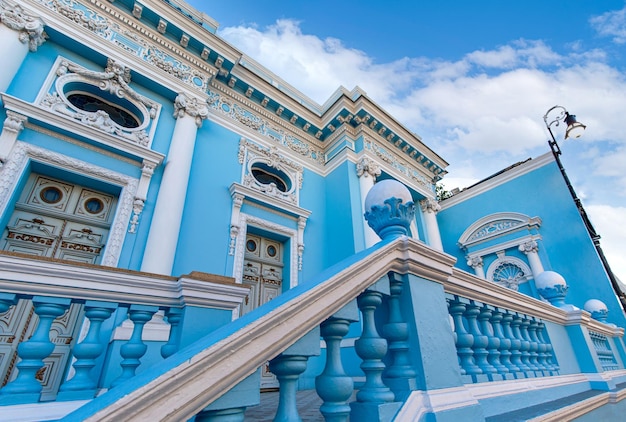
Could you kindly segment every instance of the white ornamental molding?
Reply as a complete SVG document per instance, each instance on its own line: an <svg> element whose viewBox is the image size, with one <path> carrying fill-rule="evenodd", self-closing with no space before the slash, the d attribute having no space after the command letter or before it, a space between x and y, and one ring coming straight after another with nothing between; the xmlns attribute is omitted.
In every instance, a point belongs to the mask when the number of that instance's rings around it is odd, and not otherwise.
<svg viewBox="0 0 626 422"><path fill-rule="evenodd" d="M469 257L468 255L467 260L467 265L475 269L478 267L483 267L484 263L482 257L477 256Z"/></svg>
<svg viewBox="0 0 626 422"><path fill-rule="evenodd" d="M239 149L238 158L240 164L244 164L242 176L242 185L262 193L270 199L276 199L297 206L299 202L299 191L302 187L303 181L303 167L299 164L279 153L277 147L273 145L268 148L262 146L241 137ZM275 184L271 184L261 183L254 175L252 169L259 164L283 174L290 180L286 181L289 185L286 191L282 191L277 188Z"/></svg>
<svg viewBox="0 0 626 422"><path fill-rule="evenodd" d="M3 124L2 132L0 135L0 164L5 163L16 141L19 134L24 128L24 124L27 120L27 117L9 110L6 110L7 116Z"/></svg>
<svg viewBox="0 0 626 422"><path fill-rule="evenodd" d="M298 285L298 272L299 263L303 259L299 256L297 243L298 235L297 231L281 225L250 215L240 212L238 225L240 228L237 235L235 243L235 254L233 274L236 283L242 283L244 267L245 247L247 231L248 226L252 226L257 228L289 238L291 247L289 251L290 270L289 277L289 281L290 289Z"/></svg>
<svg viewBox="0 0 626 422"><path fill-rule="evenodd" d="M131 77L131 69L109 58L106 67L102 72L87 69L66 59L59 59L57 63L54 77L55 81L51 89L41 93L39 103L41 107L79 122L84 125L88 126L118 137L143 147L149 147L156 127L156 122L161 108L160 104L138 93L129 85ZM107 111L100 109L92 112L80 108L67 98L72 94L82 95L82 91L100 93L103 98L96 98L98 94L89 95L105 103L109 102L123 110L134 109L138 115L132 116L137 119L136 125L130 126L125 126L113 120ZM84 90L77 89L82 83Z"/></svg>
<svg viewBox="0 0 626 422"><path fill-rule="evenodd" d="M478 244L487 240L513 233L519 233L516 246L525 240L519 238L527 238L540 228L542 222L539 217L530 217L520 213L506 212L504 213L497 213L485 216L476 221L467 228L460 237L458 242L458 246L463 249L473 245Z"/></svg>
<svg viewBox="0 0 626 422"><path fill-rule="evenodd" d="M23 43L27 43L31 52L36 52L38 47L43 44L48 35L44 31L44 22L38 17L28 14L20 5L4 0L0 0L0 23L17 32L19 41Z"/></svg>
<svg viewBox="0 0 626 422"><path fill-rule="evenodd" d="M429 198L427 198L419 201L419 202L422 212L429 213L436 213L440 211L441 207L437 201L433 199Z"/></svg>
<svg viewBox="0 0 626 422"><path fill-rule="evenodd" d="M538 251L538 244L535 240L531 240L519 245L518 250L526 255L530 253L537 253Z"/></svg>
<svg viewBox="0 0 626 422"><path fill-rule="evenodd" d="M184 54L185 50L180 48L176 43L170 43L167 38L162 37L158 40L137 21L128 21L122 22L115 19L111 19L102 12L116 14L103 2L79 2L75 0L34 0L59 15L59 18L72 25L77 25L101 38L103 45L110 49L110 47L121 48L128 54L134 55L149 65L178 79L191 88L200 92L205 92L211 79L217 72L205 62ZM186 55L186 60L180 60L181 55ZM92 8L82 3L92 3ZM67 31L72 33L72 28Z"/></svg>
<svg viewBox="0 0 626 422"><path fill-rule="evenodd" d="M102 265L115 267L117 265L131 216L138 184L138 180L128 176L70 157L60 154L29 144L18 141L5 164L0 169L0 214L4 214L9 203L10 197L17 188L19 180L27 169L29 161L36 161L51 166L71 171L92 178L116 185L121 187L117 210L110 231L102 259Z"/></svg>
<svg viewBox="0 0 626 422"><path fill-rule="evenodd" d="M208 117L208 109L204 101L195 97L188 97L185 93L180 93L176 98L174 104L174 112L173 114L176 119L182 118L186 115L195 119L196 127L201 127L203 120Z"/></svg>
<svg viewBox="0 0 626 422"><path fill-rule="evenodd" d="M371 177L374 179L381 175L381 167L375 161L368 157L363 157L356 163L356 171L359 178L363 176L366 177Z"/></svg>

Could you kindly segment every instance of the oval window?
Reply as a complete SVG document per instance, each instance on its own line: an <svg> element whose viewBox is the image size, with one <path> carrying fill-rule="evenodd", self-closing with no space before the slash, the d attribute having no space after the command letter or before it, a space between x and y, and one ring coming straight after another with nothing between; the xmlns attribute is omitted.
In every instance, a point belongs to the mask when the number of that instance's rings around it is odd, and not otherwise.
<svg viewBox="0 0 626 422"><path fill-rule="evenodd" d="M95 96L85 93L72 93L67 96L67 100L76 107L84 111L92 113L100 110L105 111L114 122L123 127L131 129L139 127L141 123L139 119L126 110Z"/></svg>
<svg viewBox="0 0 626 422"><path fill-rule="evenodd" d="M262 163L255 163L251 168L251 173L258 182L263 185L269 185L274 184L277 190L284 192L288 192L291 188L291 182L288 176L283 172L277 169L268 166Z"/></svg>

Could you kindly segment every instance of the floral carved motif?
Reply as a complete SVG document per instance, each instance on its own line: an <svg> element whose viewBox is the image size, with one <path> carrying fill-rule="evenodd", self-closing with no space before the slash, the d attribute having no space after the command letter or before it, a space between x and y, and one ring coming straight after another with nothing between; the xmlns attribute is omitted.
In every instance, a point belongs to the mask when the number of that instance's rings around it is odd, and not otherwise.
<svg viewBox="0 0 626 422"><path fill-rule="evenodd" d="M25 170L29 160L34 160L103 180L122 186L122 190L119 196L118 208L115 219L112 224L102 260L102 265L109 266L116 266L121 250L132 211L134 197L138 184L136 179L76 159L25 143L17 142L8 160L0 170L0 213L4 213L9 202L10 197L17 185L21 176Z"/></svg>
<svg viewBox="0 0 626 422"><path fill-rule="evenodd" d="M203 101L195 97L191 98L182 93L176 97L174 105L174 117L177 119L187 115L195 119L195 123L199 128L202 124L202 121L208 117L208 110Z"/></svg>
<svg viewBox="0 0 626 422"><path fill-rule="evenodd" d="M492 222L476 230L468 240L468 241L477 240L489 236L493 234L513 228L523 223L516 220L500 220L498 221Z"/></svg>
<svg viewBox="0 0 626 422"><path fill-rule="evenodd" d="M88 30L161 70L179 79L193 88L203 92L207 87L212 74L208 68L206 73L193 68L166 51L167 43L157 45L138 33L121 26L94 10L88 8L74 0L36 0L41 4ZM175 55L179 53L174 47L169 46Z"/></svg>
<svg viewBox="0 0 626 422"><path fill-rule="evenodd" d="M121 65L110 58L103 72L93 71L66 60L61 60L56 70L57 78L52 92L48 92L40 102L41 106L77 121L85 125L122 138L136 144L146 147L150 146L150 137L148 130L157 115L161 106L156 102L136 92L130 85L130 69ZM122 126L113 121L108 113L102 109L92 112L79 109L70 102L63 92L65 83L76 82L96 86L102 91L113 95L118 98L133 102L135 106L143 112L143 120L136 129Z"/></svg>
<svg viewBox="0 0 626 422"><path fill-rule="evenodd" d="M324 155L322 151L313 147L307 143L284 131L270 122L249 111L240 105L228 99L213 91L208 91L207 103L210 108L246 126L260 134L286 147L304 157L317 163L324 164Z"/></svg>
<svg viewBox="0 0 626 422"><path fill-rule="evenodd" d="M40 18L27 14L20 5L4 0L0 2L0 22L9 28L18 32L18 38L21 43L28 43L29 51L35 52L39 46L43 44L47 36L44 31L44 23Z"/></svg>

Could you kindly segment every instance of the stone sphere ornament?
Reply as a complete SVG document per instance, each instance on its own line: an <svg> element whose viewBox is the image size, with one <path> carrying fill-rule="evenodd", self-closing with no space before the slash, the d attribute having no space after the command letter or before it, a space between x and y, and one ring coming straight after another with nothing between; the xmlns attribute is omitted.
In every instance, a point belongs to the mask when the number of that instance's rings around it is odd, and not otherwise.
<svg viewBox="0 0 626 422"><path fill-rule="evenodd" d="M398 181L390 179L386 179L376 183L370 190L365 199L365 218L370 226L381 239L408 235L410 226L415 216L415 206L410 193L407 187Z"/></svg>
<svg viewBox="0 0 626 422"><path fill-rule="evenodd" d="M565 298L568 288L566 281L561 275L553 271L544 271L535 278L535 285L539 294L547 300L553 305L557 307L561 307L565 306Z"/></svg>
<svg viewBox="0 0 626 422"><path fill-rule="evenodd" d="M584 305L584 310L590 313L592 318L598 321L602 322L606 322L608 314L608 308L605 303L597 299L591 299L586 301Z"/></svg>

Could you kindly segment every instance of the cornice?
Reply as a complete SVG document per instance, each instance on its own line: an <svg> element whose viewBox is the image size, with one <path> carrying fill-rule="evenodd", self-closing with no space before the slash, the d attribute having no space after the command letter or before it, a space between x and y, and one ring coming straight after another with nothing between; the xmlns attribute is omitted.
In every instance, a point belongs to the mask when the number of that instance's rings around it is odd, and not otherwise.
<svg viewBox="0 0 626 422"><path fill-rule="evenodd" d="M516 178L529 173L554 161L553 153L547 153L522 163L502 173L479 182L472 186L463 190L451 197L440 202L443 211L444 210L467 200L480 195L496 187L504 184Z"/></svg>
<svg viewBox="0 0 626 422"><path fill-rule="evenodd" d="M49 34L53 40L59 37L65 38L69 33L73 41L84 45L98 54L108 58L113 57L130 67L134 71L140 73L144 77L167 89L173 94L185 92L191 95L202 95L202 91L188 83L185 83L175 76L144 60L136 54L105 38L94 31L78 24L68 16L59 13L43 4L43 0L28 0L30 8L43 19L47 27L54 29ZM143 26L139 25L137 21L122 13L117 9L108 8L100 2L92 2L100 8L92 12L102 11L106 14L105 19L109 19L109 24L115 24L137 35L141 34L145 41L152 42L194 70L206 76L206 85L217 74L218 70L207 63L196 59L189 53L178 47L165 38ZM83 4L77 0L71 0L77 4ZM57 3L50 3L51 8Z"/></svg>
<svg viewBox="0 0 626 422"><path fill-rule="evenodd" d="M313 102L305 100L305 96L276 76L267 71L273 79L269 82L261 76L253 73L250 68L261 67L243 55L196 22L190 20L166 2L150 4L148 8L169 22L176 22L185 35L197 37L198 42L212 50L206 57L200 58L201 53L187 49L182 45L177 45L157 30L153 23L134 17L125 2L111 4L97 0L72 0L73 4L86 4L93 12L102 14L97 20L110 30L112 25L119 26L121 32L127 31L162 49L181 63L200 73L206 86L219 91L260 114L283 130L292 132L300 139L306 134L306 142L320 149L338 128L345 127L348 132L354 133L367 123L380 139L393 143L401 155L428 167L433 179L437 180L443 176L447 163L422 143L421 139L405 128L358 89L348 92L340 90L334 102L318 116L310 110ZM53 9L59 6L49 5L43 0L30 0L31 7L59 34L71 33L77 41L108 57L122 57L123 61L132 63L133 70L175 93L185 89L192 95L202 95L202 89L182 80L171 72L164 71L157 65L148 63L145 57L129 51L112 42L97 32L79 24ZM262 98L243 95L252 84L261 91ZM268 98L268 108L263 108L263 98ZM272 80L284 88L274 87ZM208 64L215 59L215 65ZM141 5L143 11L148 6Z"/></svg>
<svg viewBox="0 0 626 422"><path fill-rule="evenodd" d="M310 211L287 202L272 198L260 192L237 183L233 183L229 188L229 191L232 197L236 194L242 195L247 201L260 204L279 211L282 213L287 213L297 218L300 217L308 218L312 212Z"/></svg>

